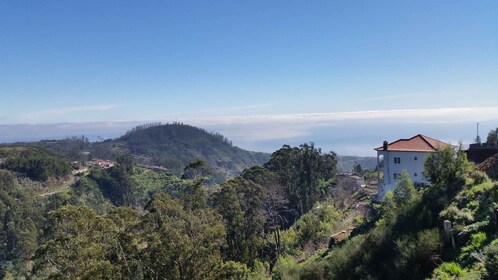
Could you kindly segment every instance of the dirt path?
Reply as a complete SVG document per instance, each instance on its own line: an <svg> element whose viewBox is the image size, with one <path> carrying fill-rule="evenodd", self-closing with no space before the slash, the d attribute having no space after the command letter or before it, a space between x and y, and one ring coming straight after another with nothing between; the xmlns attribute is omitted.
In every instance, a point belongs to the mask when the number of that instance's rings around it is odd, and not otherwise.
<svg viewBox="0 0 498 280"><path fill-rule="evenodd" d="M66 190L67 189L72 185L78 181L79 181L80 177L76 176L74 176L71 180L67 182L61 187L53 191L46 193L44 193L37 196L40 197L44 197L49 196L54 194L59 193Z"/></svg>

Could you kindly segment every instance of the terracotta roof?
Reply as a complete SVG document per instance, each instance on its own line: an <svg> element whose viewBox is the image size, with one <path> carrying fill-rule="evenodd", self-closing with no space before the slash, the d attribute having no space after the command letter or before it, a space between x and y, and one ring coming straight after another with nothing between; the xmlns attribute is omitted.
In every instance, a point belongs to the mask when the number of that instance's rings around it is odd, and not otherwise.
<svg viewBox="0 0 498 280"><path fill-rule="evenodd" d="M408 139L400 139L388 144L387 150L392 151L399 151L420 152L433 152L437 150L442 149L448 146L454 147L453 145L443 142L421 134L420 134ZM384 146L380 146L382 147L375 148L376 151L382 151Z"/></svg>

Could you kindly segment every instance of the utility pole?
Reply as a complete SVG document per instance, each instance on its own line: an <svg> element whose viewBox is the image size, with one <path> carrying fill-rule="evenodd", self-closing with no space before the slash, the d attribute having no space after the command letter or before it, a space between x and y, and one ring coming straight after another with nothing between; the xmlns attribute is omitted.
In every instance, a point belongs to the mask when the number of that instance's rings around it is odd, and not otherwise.
<svg viewBox="0 0 498 280"><path fill-rule="evenodd" d="M480 144L481 144L481 140L479 134L479 123L477 123L477 135L475 139L475 143Z"/></svg>
<svg viewBox="0 0 498 280"><path fill-rule="evenodd" d="M479 138L479 124L477 121L477 138Z"/></svg>

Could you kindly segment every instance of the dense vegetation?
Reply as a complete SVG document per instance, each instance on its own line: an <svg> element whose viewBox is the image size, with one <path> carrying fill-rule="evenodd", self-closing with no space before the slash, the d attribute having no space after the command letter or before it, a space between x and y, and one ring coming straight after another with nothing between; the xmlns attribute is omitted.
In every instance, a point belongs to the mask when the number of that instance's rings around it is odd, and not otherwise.
<svg viewBox="0 0 498 280"><path fill-rule="evenodd" d="M125 155L118 158L116 167L97 168L82 176L68 189L46 196L23 190L22 179L10 170L1 170L0 214L3 222L0 247L0 275L7 279L163 279L231 279L266 278L280 257L289 254L298 254L308 244L321 240L320 244L326 243L327 235L337 228L341 215L329 204L316 208L312 206L326 198L334 184L337 163L335 153L324 154L312 145L305 144L294 148L286 146L274 153L266 165L245 170L242 175L217 186L206 186L210 176L202 161L195 161L185 167L182 179L166 172L157 172L133 165L133 159Z"/></svg>
<svg viewBox="0 0 498 280"><path fill-rule="evenodd" d="M176 123L162 125L157 123L138 126L119 138L95 142L91 142L83 136L57 140L47 140L31 143L16 143L16 145L30 145L47 149L58 155L68 158L74 161L83 161L97 158L114 160L123 155L133 155L137 164L167 167L175 175L181 175L185 166L193 161L200 160L204 161L207 169L211 171L213 181L219 183L239 175L244 169L255 165L261 165L269 159L269 154L244 150L233 145L230 141L220 134L210 133L205 130L184 124Z"/></svg>
<svg viewBox="0 0 498 280"><path fill-rule="evenodd" d="M45 181L50 177L63 177L69 175L71 170L69 165L69 161L65 159L50 153L45 150L32 147L21 148L21 147L16 148L10 147L0 147L0 168L17 172L34 180Z"/></svg>
<svg viewBox="0 0 498 280"><path fill-rule="evenodd" d="M403 172L395 190L387 195L381 204L371 203L369 188L362 187L351 177L337 174L338 157L332 152L324 153L312 144L304 144L298 147L285 146L274 152L265 164L245 169L240 175L220 184L213 184L212 170L207 162L198 159L187 163L179 174L134 164L137 158L125 153L116 156L116 165L108 168L95 167L74 176L69 174L69 161L43 149L26 147L1 147L0 173L0 278L7 279L342 279L495 279L498 275L498 222L496 216L498 205L498 183L489 178L497 174L498 156L487 161L477 168L467 161L464 152L447 149L434 153L426 162L426 176L433 182L423 190L416 190L407 173ZM47 177L29 176L31 169L22 169L18 166L31 166L38 161ZM69 182L58 189L45 187L59 181ZM446 233L442 228L445 220L452 222L452 229ZM371 176L356 163L353 171ZM128 133L133 134L152 127L146 127Z"/></svg>
<svg viewBox="0 0 498 280"><path fill-rule="evenodd" d="M15 143L14 146L36 146L73 161L86 161L95 158L109 159L114 160L123 155L130 154L135 157L135 162L139 164L158 166L162 166L169 169L173 173L177 175L182 174L182 169L188 164L199 159L206 163L206 168L210 170L212 180L219 183L239 175L246 168L257 165L261 165L269 160L270 155L266 153L251 152L233 146L231 142L220 134L208 132L202 129L178 123L162 125L158 122L135 127L119 138L106 140L102 139L96 142L91 142L84 136L76 136L58 140L45 140L28 143ZM359 165L364 169L374 169L377 163L376 158L372 157L338 156L337 171L342 173L352 171L355 166Z"/></svg>
<svg viewBox="0 0 498 280"><path fill-rule="evenodd" d="M427 176L431 179L432 185L418 193L405 173L394 192L387 195L380 209L380 218L372 229L351 239L344 244L335 248L300 265L293 264L288 258L275 273L286 279L473 279L496 279L497 274L498 244L497 224L494 212L498 204L498 183L490 181L485 173L477 171L466 160L465 153L460 150L455 157L453 150L445 149L432 155L426 163ZM442 223L448 219L454 227L448 232L444 232Z"/></svg>

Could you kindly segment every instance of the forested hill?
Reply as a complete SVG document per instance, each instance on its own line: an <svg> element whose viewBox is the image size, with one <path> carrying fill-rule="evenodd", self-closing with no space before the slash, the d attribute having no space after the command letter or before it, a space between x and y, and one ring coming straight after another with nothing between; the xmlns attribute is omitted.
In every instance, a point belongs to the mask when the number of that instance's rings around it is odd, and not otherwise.
<svg viewBox="0 0 498 280"><path fill-rule="evenodd" d="M95 145L92 152L96 156L112 158L121 153L130 153L136 156L137 163L151 165L163 166L180 175L185 166L196 160L203 160L214 176L220 181L239 175L242 170L249 167L262 164L269 160L270 155L265 153L248 151L235 146L221 134L210 133L203 129L184 124L175 123L163 125L145 125L137 127L117 139L104 141Z"/></svg>
<svg viewBox="0 0 498 280"><path fill-rule="evenodd" d="M76 161L84 161L97 158L114 160L124 154L132 154L135 158L135 163L140 164L165 167L176 175L181 175L188 164L198 160L204 161L211 174L218 183L239 175L243 170L252 166L261 165L270 160L270 154L266 153L248 151L235 146L229 140L219 133L210 133L203 129L184 124L176 123L162 125L158 123L141 125L129 131L119 138L106 140L102 142L91 142L83 136L79 137L74 137L58 140L44 140L36 142L6 144L2 146L33 146L46 149L60 156ZM364 169L374 169L376 164L376 159L371 157L338 156L337 171L342 172L350 172L357 163Z"/></svg>

